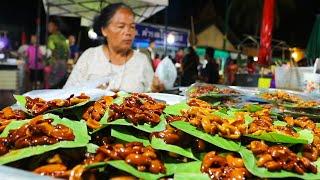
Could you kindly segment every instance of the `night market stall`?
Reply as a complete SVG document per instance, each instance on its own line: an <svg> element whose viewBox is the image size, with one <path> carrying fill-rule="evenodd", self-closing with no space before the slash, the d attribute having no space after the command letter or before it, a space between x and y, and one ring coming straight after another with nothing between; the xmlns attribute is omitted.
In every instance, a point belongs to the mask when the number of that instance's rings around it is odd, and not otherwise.
<svg viewBox="0 0 320 180"><path fill-rule="evenodd" d="M320 101L316 96L302 92L279 89L231 86L201 83L197 82L187 87L177 87L181 91L177 94L155 93L146 90L139 93L121 91L121 82L118 88L107 89L115 79L108 77L109 82L104 82L105 87L95 86L101 82L91 80L79 82L80 86L72 85L68 88L35 90L21 95L14 94L15 103L0 110L0 166L0 179L43 179L54 178L75 180L80 179L175 179L179 180L198 179L298 179L320 179L320 127L318 122L320 118ZM270 59L270 24L272 27L272 14L270 14L274 1L265 1L264 16L263 25L261 47L258 60L262 65L267 64ZM75 4L75 0L69 0L53 7L60 7L68 13L69 8L64 7ZM217 57L228 58L229 54L222 51L217 51ZM77 1L81 7L89 8L84 1ZM132 13L126 6L122 11ZM83 9L72 13L82 13ZM126 40L127 45L133 42ZM153 2L145 0L140 2Z"/></svg>
<svg viewBox="0 0 320 180"><path fill-rule="evenodd" d="M1 150L0 163L6 166L33 172L37 174L69 179L106 178L114 178L118 177L148 179L170 178L179 179L221 179L235 177L242 179L273 178L286 178L319 179L319 170L318 126L320 102L305 94L297 92L272 89L266 90L259 90L255 88L244 88L205 84L194 84L187 89L185 96L154 93L144 94L138 93L112 92L98 89L36 90L23 95L14 95L18 103L12 107L7 107L0 111L1 125ZM24 173L16 172L12 177L21 178Z"/></svg>

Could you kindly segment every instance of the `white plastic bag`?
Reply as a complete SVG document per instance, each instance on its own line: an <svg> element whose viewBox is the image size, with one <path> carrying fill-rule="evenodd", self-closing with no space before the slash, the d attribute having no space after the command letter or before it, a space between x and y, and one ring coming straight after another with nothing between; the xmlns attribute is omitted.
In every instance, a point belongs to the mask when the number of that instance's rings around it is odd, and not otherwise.
<svg viewBox="0 0 320 180"><path fill-rule="evenodd" d="M177 76L177 71L174 64L173 64L171 59L169 57L165 57L159 64L156 70L155 74L164 85L166 90L173 88L175 80L176 80Z"/></svg>
<svg viewBox="0 0 320 180"><path fill-rule="evenodd" d="M312 72L319 74L320 74L320 59L318 58L316 58L316 60L314 64L314 71Z"/></svg>
<svg viewBox="0 0 320 180"><path fill-rule="evenodd" d="M304 92L309 93L316 95L319 95L320 93L320 59L318 58L317 58L314 64L313 73L305 73L304 76L304 81L305 85Z"/></svg>
<svg viewBox="0 0 320 180"><path fill-rule="evenodd" d="M275 72L275 78L276 88L280 89L284 89L293 90L303 91L304 87L304 74L313 72L313 67L276 67Z"/></svg>

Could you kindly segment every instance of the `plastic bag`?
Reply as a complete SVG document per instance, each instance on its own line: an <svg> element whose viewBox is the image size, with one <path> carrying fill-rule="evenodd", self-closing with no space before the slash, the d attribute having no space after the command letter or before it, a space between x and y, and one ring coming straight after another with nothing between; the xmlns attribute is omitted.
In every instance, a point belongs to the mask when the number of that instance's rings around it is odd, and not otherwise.
<svg viewBox="0 0 320 180"><path fill-rule="evenodd" d="M169 57L165 57L159 64L156 70L155 74L164 85L166 90L173 88L175 80L176 80L177 76L177 71L174 64L173 64L171 59Z"/></svg>
<svg viewBox="0 0 320 180"><path fill-rule="evenodd" d="M276 67L275 72L275 78L276 88L279 89L283 89L294 90L303 91L304 85L304 74L313 72L313 67Z"/></svg>
<svg viewBox="0 0 320 180"><path fill-rule="evenodd" d="M320 94L320 59L317 58L314 65L313 72L305 73L304 76L304 92L319 96Z"/></svg>

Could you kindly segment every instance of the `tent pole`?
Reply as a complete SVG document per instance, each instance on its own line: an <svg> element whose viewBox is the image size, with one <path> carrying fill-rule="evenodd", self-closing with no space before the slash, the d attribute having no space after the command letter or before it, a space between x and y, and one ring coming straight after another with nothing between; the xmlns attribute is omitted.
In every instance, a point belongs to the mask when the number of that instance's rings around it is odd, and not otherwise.
<svg viewBox="0 0 320 180"><path fill-rule="evenodd" d="M100 12L101 14L103 4L103 0L100 0Z"/></svg>
<svg viewBox="0 0 320 180"><path fill-rule="evenodd" d="M80 42L82 34L81 29L80 31L77 38L77 44L79 48L80 46Z"/></svg>
<svg viewBox="0 0 320 180"><path fill-rule="evenodd" d="M226 2L225 4L226 8L225 17L224 26L224 30L223 45L223 50L227 49L226 48L227 39L228 33L228 29L229 13L230 10L229 5L229 0L224 1Z"/></svg>
<svg viewBox="0 0 320 180"><path fill-rule="evenodd" d="M35 69L37 70L38 66L39 58L41 58L37 55L39 55L40 39L41 23L41 0L38 0L37 12L36 25L37 23L36 34L37 38L35 52ZM35 89L37 89L38 75L38 74L36 70L35 72Z"/></svg>
<svg viewBox="0 0 320 180"><path fill-rule="evenodd" d="M196 39L195 41L196 36L195 38L196 34L195 36L194 25L193 16L189 17L191 18L191 39L190 37L191 41L191 46L194 47L195 47L196 41L195 43Z"/></svg>
<svg viewBox="0 0 320 180"><path fill-rule="evenodd" d="M45 37L45 42L47 45L48 41L48 34L49 34L48 30L48 26L50 13L50 4L48 1L47 5L47 9L46 22L46 30L45 34L46 32ZM47 50L46 51L47 53Z"/></svg>
<svg viewBox="0 0 320 180"><path fill-rule="evenodd" d="M168 28L168 9L166 6L165 11L165 36L164 41L165 49L165 53L164 53L166 57L167 55L167 42Z"/></svg>

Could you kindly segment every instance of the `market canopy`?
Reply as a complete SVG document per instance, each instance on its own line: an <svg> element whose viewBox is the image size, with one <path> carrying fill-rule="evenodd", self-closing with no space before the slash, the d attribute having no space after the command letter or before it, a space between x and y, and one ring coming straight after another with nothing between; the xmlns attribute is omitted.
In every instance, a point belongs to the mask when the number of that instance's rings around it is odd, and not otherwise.
<svg viewBox="0 0 320 180"><path fill-rule="evenodd" d="M320 15L318 15L314 24L309 40L307 45L306 52L305 52L310 66L311 65L312 65L316 58L320 58Z"/></svg>
<svg viewBox="0 0 320 180"><path fill-rule="evenodd" d="M161 10L168 6L169 0L42 0L47 14L52 15L58 16L73 17L77 17L81 18L81 26L91 26L94 18L100 11L101 9L109 4L122 2L126 4L132 8L136 16L136 22L139 23Z"/></svg>

